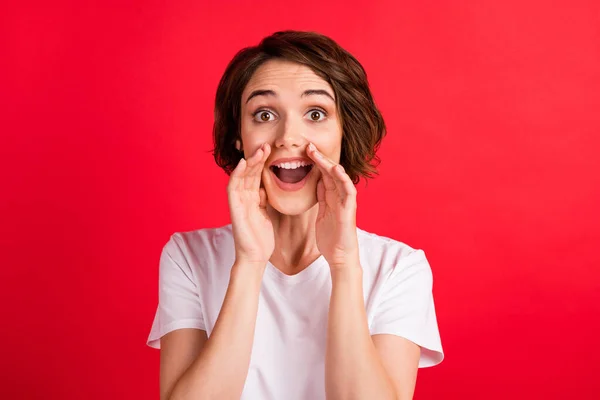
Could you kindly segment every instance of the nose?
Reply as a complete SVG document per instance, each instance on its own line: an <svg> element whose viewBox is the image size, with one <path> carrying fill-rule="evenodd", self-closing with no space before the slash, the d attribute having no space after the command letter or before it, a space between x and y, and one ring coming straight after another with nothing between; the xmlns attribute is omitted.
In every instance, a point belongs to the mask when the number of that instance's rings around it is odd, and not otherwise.
<svg viewBox="0 0 600 400"><path fill-rule="evenodd" d="M288 149L300 148L307 145L308 142L304 136L303 131L304 127L300 121L295 121L293 117L288 116L279 125L275 142L275 148Z"/></svg>

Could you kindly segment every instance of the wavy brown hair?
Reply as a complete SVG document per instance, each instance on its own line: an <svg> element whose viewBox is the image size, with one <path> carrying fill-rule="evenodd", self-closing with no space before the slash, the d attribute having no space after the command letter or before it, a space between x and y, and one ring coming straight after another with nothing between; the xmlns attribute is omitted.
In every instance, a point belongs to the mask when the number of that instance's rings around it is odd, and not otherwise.
<svg viewBox="0 0 600 400"><path fill-rule="evenodd" d="M377 174L376 166L381 162L376 153L386 132L384 120L373 99L369 86L366 72L357 59L327 36L314 32L286 30L277 32L263 39L257 46L244 48L237 53L228 65L219 83L216 94L214 114L213 139L214 143L213 155L217 164L229 175L243 156L243 152L236 149L235 141L240 138L241 121L240 121L242 93L255 71L265 62L272 59L285 60L305 65L330 84L335 93L337 112L341 119L342 137L340 163L355 184L359 182L360 176L371 178Z"/></svg>

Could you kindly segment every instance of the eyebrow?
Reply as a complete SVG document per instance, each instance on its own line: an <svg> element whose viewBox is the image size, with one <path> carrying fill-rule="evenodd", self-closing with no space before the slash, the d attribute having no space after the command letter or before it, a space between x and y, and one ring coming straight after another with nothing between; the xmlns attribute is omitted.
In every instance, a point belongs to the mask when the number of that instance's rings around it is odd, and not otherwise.
<svg viewBox="0 0 600 400"><path fill-rule="evenodd" d="M328 97L335 102L334 98L328 91L321 89L309 89L302 93L301 97L304 97L314 95L323 95ZM249 96L246 101L246 105L253 97L260 96L272 96L277 97L277 94L272 90L254 90Z"/></svg>

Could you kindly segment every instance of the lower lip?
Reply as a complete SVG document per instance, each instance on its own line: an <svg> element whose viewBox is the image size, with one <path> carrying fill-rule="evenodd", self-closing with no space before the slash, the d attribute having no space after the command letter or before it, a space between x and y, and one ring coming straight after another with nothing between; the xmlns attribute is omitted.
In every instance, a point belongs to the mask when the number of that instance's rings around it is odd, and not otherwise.
<svg viewBox="0 0 600 400"><path fill-rule="evenodd" d="M274 180L280 189L287 191L296 191L300 189L304 186L314 170L315 166L313 166L307 175L303 179L298 182L294 183L289 183L281 181L276 175L270 167L269 169L270 173L271 173Z"/></svg>

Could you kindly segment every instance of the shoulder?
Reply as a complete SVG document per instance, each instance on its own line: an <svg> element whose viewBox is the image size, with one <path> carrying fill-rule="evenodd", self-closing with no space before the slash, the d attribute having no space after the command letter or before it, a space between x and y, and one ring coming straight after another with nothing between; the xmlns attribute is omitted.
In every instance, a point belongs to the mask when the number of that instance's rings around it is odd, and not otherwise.
<svg viewBox="0 0 600 400"><path fill-rule="evenodd" d="M173 248L177 247L182 250L199 252L204 252L217 249L221 246L232 240L232 235L231 224L229 224L224 226L198 229L194 230L174 232L167 243L166 246Z"/></svg>
<svg viewBox="0 0 600 400"><path fill-rule="evenodd" d="M409 257L414 258L416 253L423 253L423 250L411 246L401 241L388 237L380 235L357 228L357 233L361 252L368 256L385 259L387 261L398 261Z"/></svg>
<svg viewBox="0 0 600 400"><path fill-rule="evenodd" d="M233 237L230 223L224 226L198 229L194 230L174 232L164 246L163 251L163 255L167 255L175 260L184 264L190 269L194 270L204 266L217 265L227 261L230 257L233 246Z"/></svg>
<svg viewBox="0 0 600 400"><path fill-rule="evenodd" d="M363 268L378 276L389 276L392 272L407 268L416 264L420 264L428 270L429 266L424 250L413 247L406 243L390 237L380 235L357 228L357 232L359 243L359 249Z"/></svg>

